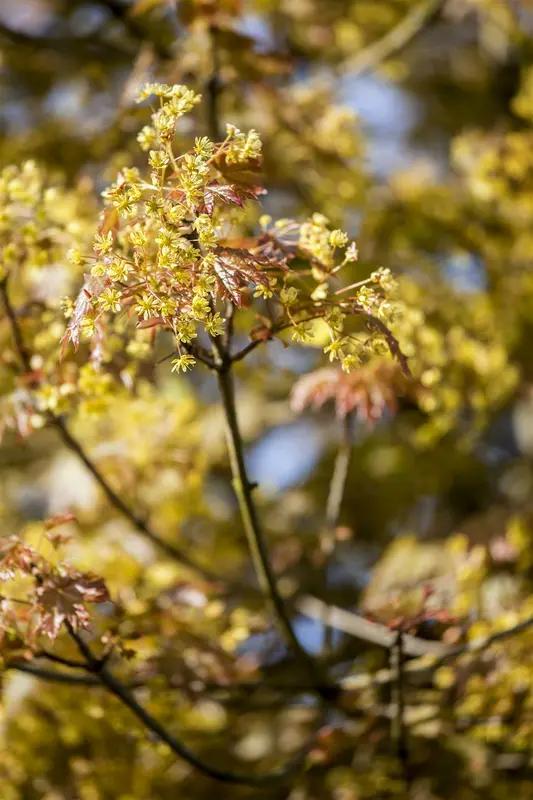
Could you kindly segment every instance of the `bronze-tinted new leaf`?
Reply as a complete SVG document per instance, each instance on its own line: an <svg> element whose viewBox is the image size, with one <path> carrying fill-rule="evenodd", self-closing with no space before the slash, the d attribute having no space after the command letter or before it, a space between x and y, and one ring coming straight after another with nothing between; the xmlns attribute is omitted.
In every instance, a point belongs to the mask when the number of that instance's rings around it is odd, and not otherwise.
<svg viewBox="0 0 533 800"><path fill-rule="evenodd" d="M87 603L100 603L109 600L107 588L103 580L92 575L81 573L76 573L68 575L54 575L46 578L36 590L35 610L38 615L37 630L52 638L56 637L62 624L67 620L75 630L89 627L90 616L86 606Z"/></svg>
<svg viewBox="0 0 533 800"><path fill-rule="evenodd" d="M15 536L5 537L0 537L0 581L4 581L14 577L19 572L31 574L37 564L41 562L42 560L38 553L32 548L22 542Z"/></svg>
<svg viewBox="0 0 533 800"><path fill-rule="evenodd" d="M370 425L375 424L387 411L391 414L395 414L398 406L397 397L416 393L416 386L408 381L402 370L401 365L396 362L382 360L366 365L347 374L335 367L319 369L301 378L295 385L292 392L291 403L293 410L300 412L307 407L318 409L331 400L334 401L337 416L342 419L355 410L359 418Z"/></svg>
<svg viewBox="0 0 533 800"><path fill-rule="evenodd" d="M214 213L215 202L217 198L228 204L233 204L243 208L244 202L243 192L240 193L235 185L227 184L220 184L215 181L206 187L204 191L204 204L207 212L210 216ZM248 190L248 196L255 197L253 193Z"/></svg>
<svg viewBox="0 0 533 800"><path fill-rule="evenodd" d="M218 248L216 252L216 259L214 267L221 291L225 297L230 298L240 309L243 299L243 291L249 284L268 283L267 273L261 267L269 267L269 262L258 256L253 255L248 251L240 249Z"/></svg>

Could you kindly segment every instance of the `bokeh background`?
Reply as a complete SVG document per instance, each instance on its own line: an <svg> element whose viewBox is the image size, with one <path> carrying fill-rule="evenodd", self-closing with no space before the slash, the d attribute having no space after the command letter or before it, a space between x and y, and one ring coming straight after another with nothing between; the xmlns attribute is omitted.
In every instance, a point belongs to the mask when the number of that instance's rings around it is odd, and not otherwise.
<svg viewBox="0 0 533 800"><path fill-rule="evenodd" d="M319 211L357 241L360 255L352 280L363 279L381 265L394 271L407 311L396 331L414 374L407 390L377 357L351 378L356 408L350 427L350 464L344 500L333 530L323 527L330 479L346 428L329 405L299 414L289 399L302 376L324 365L320 347L267 343L238 368L238 408L275 567L288 600L306 592L353 611L369 610L382 621L417 607L424 586L432 585L434 604L459 620L447 633L452 644L464 635L464 625L478 624L478 633L518 621L530 608L533 465L533 125L533 5L525 0L175 0L4 0L0 5L0 166L36 160L59 188L57 210L82 235L96 225L99 194L121 166L144 163L135 138L147 111L133 101L139 85L155 78L204 90L216 79L220 120L259 130L264 144L262 213L300 219ZM219 761L230 755L260 767L297 749L312 717L312 701L284 685L296 674L291 657L267 623L255 596L218 599L185 568L166 559L113 509L76 454L65 448L53 430L15 431L8 411L0 449L0 514L3 534L37 538L40 520L73 511L68 557L105 576L125 615L120 632L138 656L128 668L148 679L158 675L188 690L168 695L168 684L144 691L155 709L186 730L190 740ZM177 378L163 359L172 347L163 337L131 381L124 380L109 398L89 386L71 416L78 438L123 498L149 517L153 527L222 575L253 579L232 493L215 383L205 370ZM5 800L210 797L214 786L190 772L135 729L126 713L100 693L46 683L8 670L2 711L0 769ZM441 686L417 690L413 705L429 715L449 700L459 712L413 731L419 779L411 796L421 798L503 797L509 780L517 797L530 797L530 748L533 743L529 669L506 684L504 679L527 664L533 640L526 635L486 665L441 674ZM389 776L378 700L374 695L353 700L375 720L330 720L330 737L318 752L308 780L260 796L346 800L399 796L404 789ZM58 298L77 292L80 277L58 253L47 264L28 257L14 287L16 303L36 340L36 369L58 358L61 323ZM386 655L336 631L329 654L336 674L378 669ZM191 690L195 673L206 682L263 665L262 689L237 696ZM15 390L10 326L0 320L0 389L6 410ZM301 641L316 654L324 647L324 625L293 611ZM200 106L182 128L183 146L209 129ZM423 622L422 634L436 638L443 632L436 623ZM228 797L256 797L256 790L223 789ZM258 211L250 208L243 229L256 230ZM6 246L11 222L7 209L0 221ZM374 419L364 419L369 404L380 408ZM246 323L236 335L246 345Z"/></svg>

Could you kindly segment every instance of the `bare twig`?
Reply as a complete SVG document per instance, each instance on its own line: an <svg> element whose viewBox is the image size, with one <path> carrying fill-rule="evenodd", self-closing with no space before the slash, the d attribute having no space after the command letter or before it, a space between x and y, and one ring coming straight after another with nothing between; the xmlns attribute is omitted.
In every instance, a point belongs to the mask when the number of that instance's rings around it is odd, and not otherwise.
<svg viewBox="0 0 533 800"><path fill-rule="evenodd" d="M86 663L58 655L49 651L41 650L35 653L35 658L45 659L54 663L67 667L77 669L86 669Z"/></svg>
<svg viewBox="0 0 533 800"><path fill-rule="evenodd" d="M291 774L301 768L309 751L309 744L294 758L281 768L265 775L256 775L248 773L225 770L206 763L195 754L180 740L173 735L150 714L144 707L139 704L131 690L110 672L107 666L94 656L89 646L67 621L67 628L71 637L86 661L89 670L95 674L102 685L108 689L110 693L116 697L139 719L142 724L168 746L172 752L184 760L190 765L212 779L227 783L255 786L263 786L282 781Z"/></svg>
<svg viewBox="0 0 533 800"><path fill-rule="evenodd" d="M83 446L69 429L65 420L49 412L47 416L47 421L49 425L57 430L63 442L79 459L93 476L110 502L136 529L140 533L162 551L167 556L178 561L188 568L196 572L210 582L216 582L220 580L218 576L198 563L180 548L161 538L152 529L149 524L132 509L112 487L86 452ZM16 350L23 368L29 375L32 371L31 356L25 343L19 323L16 312L10 300L7 286L8 282L5 277L0 283L0 291L7 317L9 321Z"/></svg>
<svg viewBox="0 0 533 800"><path fill-rule="evenodd" d="M219 101L221 88L220 83L220 57L218 43L218 29L212 24L209 28L209 35L211 62L211 72L206 83L207 109L207 120L208 134L212 141L216 142L220 142L222 138L219 119Z"/></svg>
<svg viewBox="0 0 533 800"><path fill-rule="evenodd" d="M326 521L323 548L327 555L331 554L334 546L336 529L338 525L345 491L352 449L352 414L347 414L343 421L341 442L336 455L334 467L330 483L326 507ZM328 624L328 617L324 618L324 635L323 654L326 658L332 651L334 628ZM327 570L325 580L327 585Z"/></svg>
<svg viewBox="0 0 533 800"><path fill-rule="evenodd" d="M238 352L231 356L232 363L234 363L244 359L251 352L258 346L263 343L263 340L254 340L249 343L245 346Z"/></svg>
<svg viewBox="0 0 533 800"><path fill-rule="evenodd" d="M37 678L54 683L59 683L74 686L80 686L84 687L91 686L101 686L101 681L93 675L82 675L50 670L36 666L30 662L20 661L14 662L6 662L5 669L25 673Z"/></svg>
<svg viewBox="0 0 533 800"><path fill-rule="evenodd" d="M338 525L342 504L345 492L352 449L352 417L348 413L343 421L343 429L341 442L337 452L333 473L330 483L326 509L326 525L328 533L333 534Z"/></svg>
<svg viewBox="0 0 533 800"><path fill-rule="evenodd" d="M331 606L314 597L306 596L297 601L297 609L305 615L318 620L322 620L327 616L330 625L335 628L363 641L388 649L394 646L396 634L387 627L335 606ZM425 656L429 655L442 656L447 652L448 648L440 642L430 641L409 634L403 633L403 647L405 655L414 656Z"/></svg>
<svg viewBox="0 0 533 800"><path fill-rule="evenodd" d="M443 0L423 0L412 9L401 22L380 39L365 48L344 64L345 69L353 80L375 70L389 58L397 54L428 25L438 12Z"/></svg>

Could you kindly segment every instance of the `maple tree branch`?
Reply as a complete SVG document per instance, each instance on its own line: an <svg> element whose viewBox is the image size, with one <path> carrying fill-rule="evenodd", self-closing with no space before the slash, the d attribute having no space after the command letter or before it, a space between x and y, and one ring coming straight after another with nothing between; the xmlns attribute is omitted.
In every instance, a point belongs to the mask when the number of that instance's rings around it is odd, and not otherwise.
<svg viewBox="0 0 533 800"><path fill-rule="evenodd" d="M352 415L348 413L342 422L342 438L336 456L332 476L330 482L326 506L325 527L325 551L329 556L334 548L335 534L339 521L343 500L345 493L352 450ZM334 628L328 624L327 615L324 620L323 655L326 656L332 651ZM327 586L327 572L325 572L325 582Z"/></svg>
<svg viewBox="0 0 533 800"><path fill-rule="evenodd" d="M407 741L407 733L405 721L404 660L405 660L403 644L404 631L398 630L394 645L391 649L391 670L394 674L392 698L391 736L396 748L396 755L402 765L404 777L408 786L410 782L409 757Z"/></svg>
<svg viewBox="0 0 533 800"><path fill-rule="evenodd" d="M352 450L352 417L348 413L343 421L342 439L337 453L330 483L326 507L326 525L328 533L333 534L338 525L339 519L346 487Z"/></svg>
<svg viewBox="0 0 533 800"><path fill-rule="evenodd" d="M218 386L225 418L226 440L232 475L232 483L238 502L240 513L255 571L264 595L269 600L274 612L280 629L287 643L309 675L314 684L324 687L317 691L324 700L331 700L336 694L336 689L322 686L326 683L322 671L299 641L277 584L277 580L271 564L266 541L252 494L254 487L248 477L244 456L244 445L238 422L231 362L226 351L213 338L214 354L218 360L217 371Z"/></svg>
<svg viewBox="0 0 533 800"><path fill-rule="evenodd" d="M104 663L93 655L90 647L67 620L66 624L68 632L86 661L89 670L94 672L101 684L127 707L139 720L142 724L168 746L171 751L203 774L215 780L227 783L255 786L263 786L280 782L302 767L310 749L310 745L306 745L298 755L282 767L265 775L258 775L242 772L235 772L216 767L203 761L186 745L171 733L148 712L136 699L132 691L113 674Z"/></svg>
<svg viewBox="0 0 533 800"><path fill-rule="evenodd" d="M65 419L50 412L47 415L47 421L50 426L55 428L66 447L78 457L92 475L103 491L110 503L135 527L137 531L150 541L167 556L178 561L188 568L196 572L210 582L216 582L221 579L211 571L199 564L180 548L163 539L154 532L148 523L135 512L120 496L112 487L86 452L83 446L71 432L68 427ZM10 300L7 286L9 281L5 276L0 282L0 293L10 326L17 353L24 369L28 374L32 372L30 351L26 347L15 309Z"/></svg>
<svg viewBox="0 0 533 800"><path fill-rule="evenodd" d="M41 650L36 652L34 657L37 659L41 658L70 668L81 669L86 669L86 663L67 658L45 650Z"/></svg>
<svg viewBox="0 0 533 800"><path fill-rule="evenodd" d="M64 673L40 667L24 661L18 661L14 662L6 662L5 669L26 673L42 680L57 683L61 683L76 686L97 686L102 684L98 678L93 675L84 675Z"/></svg>
<svg viewBox="0 0 533 800"><path fill-rule="evenodd" d="M399 52L428 25L438 12L443 0L423 0L412 9L397 25L380 39L372 43L362 50L352 59L346 63L345 68L349 73L350 79L354 80L376 69L389 58Z"/></svg>
<svg viewBox="0 0 533 800"><path fill-rule="evenodd" d="M430 675L447 662L466 654L472 654L485 651L493 645L513 637L533 627L533 615L522 622L486 637L469 641L454 647L450 647L438 641L424 639L407 633L403 633L402 644L404 655L415 657L405 663L404 672L406 676L426 673ZM322 621L327 614L330 625L362 641L388 649L394 645L395 633L385 625L371 621L362 616L326 603L314 597L306 596L297 601L296 606L300 612L312 618ZM362 674L349 675L340 682L341 688L345 690L363 689L375 685L385 685L394 681L394 672L389 669L384 669L372 675Z"/></svg>
<svg viewBox="0 0 533 800"><path fill-rule="evenodd" d="M211 66L211 71L206 83L207 111L207 120L208 134L212 141L216 143L221 141L223 137L220 130L219 115L219 102L221 90L220 75L220 56L218 42L218 32L216 26L210 24L209 30L209 34Z"/></svg>

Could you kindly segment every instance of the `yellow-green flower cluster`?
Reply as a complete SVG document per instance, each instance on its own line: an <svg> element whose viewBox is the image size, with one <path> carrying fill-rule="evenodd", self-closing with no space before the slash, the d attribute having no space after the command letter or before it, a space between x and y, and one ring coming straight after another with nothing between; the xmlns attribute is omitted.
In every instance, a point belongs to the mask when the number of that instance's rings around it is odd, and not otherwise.
<svg viewBox="0 0 533 800"><path fill-rule="evenodd" d="M227 183L224 170L230 165L243 165L249 170L257 169L262 144L255 130L246 134L229 124L224 142L216 143L205 137L197 138L191 151L176 156L172 144L180 116L190 111L201 98L185 87L149 83L138 96L140 100L156 95L160 105L152 115L152 125L141 132L140 146L148 152L149 178L145 178L137 169L123 169L116 181L103 192L105 204L101 225L93 241L93 255L86 255L73 248L68 256L75 266L90 266L91 276L75 308L68 305L70 338L76 343L79 333L89 337L99 334L107 317L119 314L125 319L135 317L140 328L165 327L174 333L177 355L172 364L173 371L185 371L195 364L194 349L199 327L212 339L223 334L225 326L224 311L228 300L240 307L248 296L272 316L271 327L291 328L295 342L312 342L314 319L324 319L330 335L324 350L331 360L339 359L347 372L359 363L362 348L383 348L383 331L360 338L345 330L345 319L356 314L386 325L394 312L389 297L396 287L389 270L378 270L368 279L338 292L340 272L347 264L357 260L357 248L344 231L330 227L328 218L318 213L302 224L281 219L271 228L271 218L261 218L264 235L244 248L228 246L223 242L235 221L235 211L256 194L247 184ZM306 264L303 272L289 266L295 257ZM146 348L128 348L130 356Z"/></svg>

